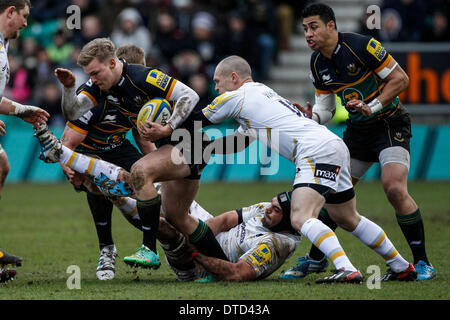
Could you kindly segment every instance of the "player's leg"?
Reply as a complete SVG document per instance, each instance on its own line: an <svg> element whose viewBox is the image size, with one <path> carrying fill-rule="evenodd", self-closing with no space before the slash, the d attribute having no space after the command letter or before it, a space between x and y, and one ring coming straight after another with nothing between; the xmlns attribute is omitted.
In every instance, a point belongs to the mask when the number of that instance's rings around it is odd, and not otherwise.
<svg viewBox="0 0 450 320"><path fill-rule="evenodd" d="M294 266L282 274L281 278L288 279L300 279L311 273L319 273L325 271L328 265L328 263L324 253L312 244L309 253L304 256L297 259L298 263ZM351 158L351 180L354 187L362 177L368 170L372 166L373 162L363 161ZM328 226L332 231L336 231L337 225L330 217L326 209L322 209L320 213L318 219Z"/></svg>
<svg viewBox="0 0 450 320"><path fill-rule="evenodd" d="M156 249L156 238L158 231L161 206L161 197L154 185L154 181L164 181L182 178L190 174L190 169L188 165L183 163L184 157L178 152L173 152L178 158L179 162L172 160L172 151L174 147L170 145L164 145L155 151L146 155L135 163L131 168L130 177L130 181L135 192L139 216L142 224L143 236L142 246L134 255L125 257L124 260L127 264L143 267L159 268L160 264L159 255Z"/></svg>
<svg viewBox="0 0 450 320"><path fill-rule="evenodd" d="M332 218L341 228L352 233L356 237L363 243L372 249L384 259L390 268L387 273L383 276L381 280L386 281L394 280L407 281L415 280L417 275L413 265L406 261L400 254L390 240L382 228L367 218L359 215L356 209L356 198L354 195L351 199L341 203L326 204L326 207ZM339 193L335 194L338 198ZM345 194L345 191L340 194Z"/></svg>
<svg viewBox="0 0 450 320"><path fill-rule="evenodd" d="M200 183L200 179L183 179L175 181L168 181L162 184L163 207L163 211L167 219L175 228L188 236L190 242L201 252L206 255L224 260L228 260L225 254L216 239L212 231L204 221L188 214L189 209L197 193Z"/></svg>
<svg viewBox="0 0 450 320"><path fill-rule="evenodd" d="M328 191L325 186L314 184L316 185L305 186L300 185L295 186L292 194L291 211L291 219L293 228L298 230L318 248L332 261L336 268L340 273L335 273L332 277L339 282L349 282L362 283L362 277L360 273L352 264L343 250L335 233L317 218L318 214L325 202L325 197L322 195ZM334 282L334 281L319 281L316 283Z"/></svg>
<svg viewBox="0 0 450 320"><path fill-rule="evenodd" d="M87 192L87 199L94 222L98 238L100 251L98 264L96 273L98 280L109 280L114 278L115 272L115 260L117 255L117 251L113 241L111 227L113 204L104 195Z"/></svg>
<svg viewBox="0 0 450 320"><path fill-rule="evenodd" d="M1 145L0 146L0 197L1 199L1 195L5 181L10 169L10 167L7 155Z"/></svg>
<svg viewBox="0 0 450 320"><path fill-rule="evenodd" d="M22 264L23 258L8 253L0 248L0 283L6 283L11 280L13 280L17 272L13 269L9 269L8 266L21 266Z"/></svg>
<svg viewBox="0 0 450 320"><path fill-rule="evenodd" d="M289 269L284 272L280 277L283 279L300 279L305 277L309 274L314 273L320 273L325 272L329 264L327 258L324 253L313 244L312 244L309 252L304 256L297 258L296 260L298 263ZM337 227L337 225L331 218L325 208L322 208L319 214L318 219L331 229L334 232Z"/></svg>
<svg viewBox="0 0 450 320"><path fill-rule="evenodd" d="M434 278L436 273L434 268L429 261L426 253L425 242L425 232L420 210L414 200L409 194L407 188L407 183L409 167L409 153L402 147L385 148L380 154L380 161L382 164L381 170L382 172L381 177L384 190L389 201L395 210L397 221L409 245L413 255L414 263L418 272L418 280L428 280ZM405 160L402 164L400 158Z"/></svg>
<svg viewBox="0 0 450 320"><path fill-rule="evenodd" d="M405 260L398 252L381 227L368 219L359 215L356 209L356 197L351 183L350 174L350 155L347 149L342 148L341 155L343 159L336 190L337 192L329 195L325 206L333 220L342 228L350 232L386 260L390 267L390 269L383 280L415 280L417 275L414 267Z"/></svg>
<svg viewBox="0 0 450 320"><path fill-rule="evenodd" d="M106 192L109 190L111 195L117 195L126 196L132 194L132 190L127 188L127 185L122 181L129 182L129 173L122 168L108 162L81 154L70 149L62 145L61 141L50 131L46 125L37 129L35 134L41 145L41 152L40 159L48 163L54 163L59 162L75 171L95 177L95 183ZM111 180L115 182L114 186L107 185ZM118 180L123 182L121 184Z"/></svg>

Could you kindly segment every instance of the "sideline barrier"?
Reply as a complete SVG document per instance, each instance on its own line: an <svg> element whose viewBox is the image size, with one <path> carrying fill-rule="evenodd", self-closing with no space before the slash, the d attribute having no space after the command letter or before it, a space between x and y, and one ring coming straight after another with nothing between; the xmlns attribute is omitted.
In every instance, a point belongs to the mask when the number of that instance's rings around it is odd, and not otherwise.
<svg viewBox="0 0 450 320"><path fill-rule="evenodd" d="M242 182L258 181L265 182L283 182L292 181L295 174L295 167L293 163L277 155L271 155L265 146L258 142L254 142L244 151L238 154L228 155L212 155L218 159L217 163L212 163L206 166L202 175L201 181L206 183L223 181ZM0 138L0 142L7 153L11 168L5 183L31 182L52 183L67 181L58 164L46 164L38 159L39 147L37 140L33 136L33 131L30 124L15 122L13 124L7 123L7 134ZM409 174L409 180L450 180L450 125L437 126L413 125L412 130L413 137L411 141L411 166ZM380 179L380 165L376 162L362 179L368 181ZM278 161L276 174L268 175L261 175L261 170L270 167L274 161ZM345 127L344 125L329 127L335 133L341 137ZM58 137L62 135L63 127L50 128ZM247 164L235 164L239 160L246 160ZM224 135L226 127L222 125L219 129ZM230 159L234 159L234 164L226 163ZM271 158L271 162L267 162L267 157L277 157ZM254 153L259 153L259 157L253 157ZM254 162L254 158L264 161ZM130 132L129 139L133 140Z"/></svg>

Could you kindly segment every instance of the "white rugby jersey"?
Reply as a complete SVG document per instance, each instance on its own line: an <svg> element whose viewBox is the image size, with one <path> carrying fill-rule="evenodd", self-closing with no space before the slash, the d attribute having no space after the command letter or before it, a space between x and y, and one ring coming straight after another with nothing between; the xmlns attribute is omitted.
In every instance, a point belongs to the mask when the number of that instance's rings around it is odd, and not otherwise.
<svg viewBox="0 0 450 320"><path fill-rule="evenodd" d="M263 219L265 210L270 205L269 201L242 208L242 214L243 222L228 231L219 233L216 237L224 252L230 261L235 263L241 260L245 260L256 272L258 279L265 278L279 268L285 261L295 250L301 239L301 234L296 235L288 233L278 233L272 232L261 224ZM204 210L197 203L191 207L191 214L198 216L195 212Z"/></svg>
<svg viewBox="0 0 450 320"><path fill-rule="evenodd" d="M10 75L9 65L8 58L7 53L8 55L8 50L9 42L5 40L2 34L0 32L0 102L2 98L3 97L6 85L8 83Z"/></svg>
<svg viewBox="0 0 450 320"><path fill-rule="evenodd" d="M316 151L319 146L331 140L340 138L323 126L308 118L287 100L262 83L248 82L235 91L227 92L219 96L209 105L202 110L205 117L213 123L219 123L227 119L234 118L240 125L239 131L244 134L253 135L287 159L294 161L297 155L308 156Z"/></svg>

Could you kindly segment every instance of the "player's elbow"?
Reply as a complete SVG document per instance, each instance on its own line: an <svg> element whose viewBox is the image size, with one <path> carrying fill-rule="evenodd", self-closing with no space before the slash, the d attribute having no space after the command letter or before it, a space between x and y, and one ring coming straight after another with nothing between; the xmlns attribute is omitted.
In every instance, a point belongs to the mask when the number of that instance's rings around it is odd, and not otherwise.
<svg viewBox="0 0 450 320"><path fill-rule="evenodd" d="M240 261L237 263L233 264L233 272L228 275L224 280L239 282L241 282L252 281L256 279L256 274L249 264L244 261Z"/></svg>

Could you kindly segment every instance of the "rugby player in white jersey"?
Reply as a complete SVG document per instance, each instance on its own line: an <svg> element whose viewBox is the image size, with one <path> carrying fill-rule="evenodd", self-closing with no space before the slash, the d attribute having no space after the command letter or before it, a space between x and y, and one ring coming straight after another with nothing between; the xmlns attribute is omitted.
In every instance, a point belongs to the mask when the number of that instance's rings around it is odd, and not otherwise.
<svg viewBox="0 0 450 320"><path fill-rule="evenodd" d="M316 280L316 283L346 282L353 283L362 283L362 275L351 263L341 246L335 233L317 218L322 206L327 209L332 219L343 229L350 232L385 259L390 268L388 277L382 277L381 280L415 280L417 275L413 265L406 261L397 251L382 229L376 224L359 214L356 209L356 200L350 177L350 158L348 150L343 141L325 127L308 118L287 100L280 96L270 88L261 83L253 82L251 75L251 69L246 60L238 56L231 56L224 59L217 65L214 76L217 91L221 94L209 105L202 110L204 117L211 123L216 124L231 118L235 119L240 126L238 132L256 137L262 142L268 144L282 156L296 163L296 174L293 185L291 212L292 227L311 241L332 261L337 269L333 275Z"/></svg>
<svg viewBox="0 0 450 320"><path fill-rule="evenodd" d="M9 80L10 74L8 59L8 50L9 40L17 38L21 30L27 26L27 18L29 14L31 5L29 0L0 0L0 114L9 115L13 115L22 118L24 121L35 124L40 123L46 123L50 115L44 110L33 106L23 105L4 97L5 87ZM22 258L9 254L0 248L0 282L5 282L12 279L16 273L15 271L6 269L5 265L21 265ZM10 167L7 155L0 144L0 194L2 190ZM4 121L0 120L0 137L6 133Z"/></svg>
<svg viewBox="0 0 450 320"><path fill-rule="evenodd" d="M199 206L191 206L191 214L205 221L214 232L229 261L206 256L195 251L192 255L197 263L204 267L207 272L215 278L223 280L236 281L244 281L259 280L267 277L274 272L290 257L297 247L301 239L301 235L292 228L290 220L290 200L291 192L284 192L279 194L269 202L263 202L239 209L224 213L216 217L212 216ZM196 281L209 282L212 277L205 277Z"/></svg>

